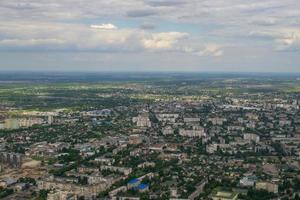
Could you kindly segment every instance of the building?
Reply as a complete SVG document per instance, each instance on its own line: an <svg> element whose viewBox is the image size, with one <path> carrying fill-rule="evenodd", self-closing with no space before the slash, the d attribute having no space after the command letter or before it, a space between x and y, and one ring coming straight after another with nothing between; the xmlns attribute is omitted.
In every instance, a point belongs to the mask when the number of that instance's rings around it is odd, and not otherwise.
<svg viewBox="0 0 300 200"><path fill-rule="evenodd" d="M278 193L278 185L274 183L270 182L262 181L258 182L257 181L255 188L258 190L265 190L272 193L276 193L274 194Z"/></svg>
<svg viewBox="0 0 300 200"><path fill-rule="evenodd" d="M141 192L145 192L149 190L149 184L147 183L143 184L145 183L142 183L138 185L138 186L133 188L133 189L138 191Z"/></svg>
<svg viewBox="0 0 300 200"><path fill-rule="evenodd" d="M138 186L140 183L142 181L136 178L131 180L127 183L127 188L130 189L134 188Z"/></svg>
<svg viewBox="0 0 300 200"><path fill-rule="evenodd" d="M248 142L254 142L258 143L260 141L260 137L258 135L250 133L245 133L243 137L244 137L244 141L245 140Z"/></svg>
<svg viewBox="0 0 300 200"><path fill-rule="evenodd" d="M127 176L128 175L132 172L132 168L120 167L113 166L109 166L101 165L100 168L100 170L109 170L114 172L118 172L122 173Z"/></svg>
<svg viewBox="0 0 300 200"><path fill-rule="evenodd" d="M242 187L252 187L254 186L257 179L257 177L253 175L249 176L246 176L241 179L240 182L239 182Z"/></svg>
<svg viewBox="0 0 300 200"><path fill-rule="evenodd" d="M85 112L81 112L81 113L83 116L92 117L98 117L103 118L108 117L112 115L112 110L108 109L103 109L101 110L94 110Z"/></svg>
<svg viewBox="0 0 300 200"><path fill-rule="evenodd" d="M11 119L6 119L4 123L4 129L10 129L8 130L14 129L18 129L19 127L18 120L13 118Z"/></svg>
<svg viewBox="0 0 300 200"><path fill-rule="evenodd" d="M164 128L162 132L164 136L165 135L173 135L174 133L174 129L170 126L168 126Z"/></svg>
<svg viewBox="0 0 300 200"><path fill-rule="evenodd" d="M41 190L49 190L53 189L65 191L66 192L75 194L77 196L82 196L90 198L95 197L101 192L105 190L111 186L109 183L103 182L98 184L92 185L79 185L74 183L70 183L57 180L45 179L47 180L39 180L37 183L38 189Z"/></svg>
<svg viewBox="0 0 300 200"><path fill-rule="evenodd" d="M24 128L30 127L34 125L39 125L44 123L44 120L41 118L22 118L18 119L18 126L21 127L26 127Z"/></svg>
<svg viewBox="0 0 300 200"><path fill-rule="evenodd" d="M143 137L141 135L137 134L132 134L134 135L130 135L129 138L129 144L136 144L134 145L138 144L141 144L143 141Z"/></svg>
<svg viewBox="0 0 300 200"><path fill-rule="evenodd" d="M145 115L140 115L137 117L133 117L132 121L133 121L134 124L135 122L138 127L151 127L151 122L148 116L149 115L143 114Z"/></svg>
<svg viewBox="0 0 300 200"><path fill-rule="evenodd" d="M9 178L6 178L2 180L0 180L0 187L5 188L6 188L17 183L17 179L12 178L8 177Z"/></svg>
<svg viewBox="0 0 300 200"><path fill-rule="evenodd" d="M0 123L0 130L4 129L5 128L5 124L4 123Z"/></svg>
<svg viewBox="0 0 300 200"><path fill-rule="evenodd" d="M72 193L63 191L56 191L58 192L50 191L52 192L48 193L47 198L47 200L77 200L77 196Z"/></svg>
<svg viewBox="0 0 300 200"><path fill-rule="evenodd" d="M183 136L184 137L205 137L206 135L204 128L200 127L199 127L196 129L191 130L181 129L179 131L179 135Z"/></svg>
<svg viewBox="0 0 300 200"><path fill-rule="evenodd" d="M211 196L212 199L215 200L237 200L238 198L239 193L232 191L226 191L220 190L216 190L216 192L215 190Z"/></svg>
<svg viewBox="0 0 300 200"><path fill-rule="evenodd" d="M197 198L204 190L205 188L206 183L207 185L207 180L205 180L201 181L196 187L196 189L191 195L190 194L188 198L191 200L193 200Z"/></svg>
<svg viewBox="0 0 300 200"><path fill-rule="evenodd" d="M22 164L23 159L23 155L17 153L13 153L1 152L0 155L0 162L3 164L13 168L20 168Z"/></svg>
<svg viewBox="0 0 300 200"><path fill-rule="evenodd" d="M158 114L156 115L157 119L161 122L168 122L175 123L177 118L180 116L177 114L169 114L165 113L163 114Z"/></svg>
<svg viewBox="0 0 300 200"><path fill-rule="evenodd" d="M122 192L126 192L127 191L127 187L126 186L123 186L119 187L109 192L109 196L112 197L116 196L118 193Z"/></svg>
<svg viewBox="0 0 300 200"><path fill-rule="evenodd" d="M200 122L200 118L184 118L184 122L187 123L199 123Z"/></svg>
<svg viewBox="0 0 300 200"><path fill-rule="evenodd" d="M216 117L214 118L209 118L208 121L212 123L214 125L221 125L219 126L224 125L222 124L227 121L226 120L225 118L220 118Z"/></svg>
<svg viewBox="0 0 300 200"><path fill-rule="evenodd" d="M54 120L54 117L51 115L48 115L48 120L47 121L50 126L53 122Z"/></svg>

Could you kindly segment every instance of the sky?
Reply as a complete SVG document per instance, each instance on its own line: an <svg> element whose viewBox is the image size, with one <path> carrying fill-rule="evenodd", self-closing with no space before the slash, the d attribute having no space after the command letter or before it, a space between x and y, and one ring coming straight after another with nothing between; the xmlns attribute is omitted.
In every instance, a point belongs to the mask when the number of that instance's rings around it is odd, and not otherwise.
<svg viewBox="0 0 300 200"><path fill-rule="evenodd" d="M195 72L300 72L300 0L295 0L0 0L0 71L111 71L115 72L120 71L172 71Z"/></svg>

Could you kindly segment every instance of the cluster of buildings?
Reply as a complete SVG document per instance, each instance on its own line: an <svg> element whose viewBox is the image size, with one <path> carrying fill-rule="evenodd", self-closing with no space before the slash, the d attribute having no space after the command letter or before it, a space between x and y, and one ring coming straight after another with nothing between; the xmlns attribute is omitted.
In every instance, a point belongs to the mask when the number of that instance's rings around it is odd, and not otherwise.
<svg viewBox="0 0 300 200"><path fill-rule="evenodd" d="M1 147L0 160L3 169L0 178L12 167L16 171L15 178L22 178L24 169L21 167L24 159L30 159L41 163L37 168L42 173L38 176L25 175L35 180L37 185L29 187L37 194L42 191L47 191L47 200L104 199L124 199L138 200L146 196L150 199L197 200L197 199L232 200L248 195L248 199L258 199L254 196L263 191L267 199L298 199L300 178L300 123L299 100L293 96L262 94L244 94L214 95L195 98L191 96L183 98L162 99L158 98L152 101L134 103L128 106L117 105L108 109L93 109L79 112L35 113L35 116L9 119L0 128L17 130L0 138ZM45 125L29 131L25 129L36 124Z"/></svg>
<svg viewBox="0 0 300 200"><path fill-rule="evenodd" d="M1 165L0 166L6 165L7 166L13 168L20 168L22 164L23 156L24 155L16 153L0 152L0 161Z"/></svg>

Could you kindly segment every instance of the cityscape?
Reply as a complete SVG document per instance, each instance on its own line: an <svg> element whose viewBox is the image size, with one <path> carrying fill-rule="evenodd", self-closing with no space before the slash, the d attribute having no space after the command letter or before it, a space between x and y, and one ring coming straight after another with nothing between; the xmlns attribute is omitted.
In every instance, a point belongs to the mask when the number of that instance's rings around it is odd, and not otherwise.
<svg viewBox="0 0 300 200"><path fill-rule="evenodd" d="M300 200L300 0L0 0L0 200Z"/></svg>
<svg viewBox="0 0 300 200"><path fill-rule="evenodd" d="M258 75L232 74L186 74L170 73L166 74L130 73L85 74L84 78L79 74L59 74L60 80L56 80L57 74L49 73L47 82L39 81L43 75L23 73L12 79L8 73L2 75L1 96L1 151L0 158L1 166L0 183L2 188L0 195L9 199L122 199L126 200L149 199L219 199L299 199L300 175L300 123L299 100L300 76L271 74ZM36 80L30 81L34 76Z"/></svg>

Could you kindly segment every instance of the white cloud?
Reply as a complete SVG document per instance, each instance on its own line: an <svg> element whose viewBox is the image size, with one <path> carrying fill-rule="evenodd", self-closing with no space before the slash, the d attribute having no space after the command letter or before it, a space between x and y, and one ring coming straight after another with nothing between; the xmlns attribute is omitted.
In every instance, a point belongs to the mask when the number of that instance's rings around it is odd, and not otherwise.
<svg viewBox="0 0 300 200"><path fill-rule="evenodd" d="M97 26L93 28L88 28L87 26L79 24L43 23L36 23L33 25L29 22L22 22L21 24L3 23L0 29L0 33L9 37L0 40L0 48L3 49L8 48L17 50L27 48L32 49L37 46L39 51L40 49L51 50L85 51L124 52L137 52L145 50L152 52L165 50L172 51L183 52L178 45L178 43L185 41L189 36L189 34L182 32L168 32L152 33L139 29L118 29L112 28L113 26L106 24ZM105 31L97 31L101 29Z"/></svg>
<svg viewBox="0 0 300 200"><path fill-rule="evenodd" d="M280 38L276 39L277 44L276 49L276 50L283 51L299 51L300 49L300 30L296 32L292 32L288 34L286 34Z"/></svg>
<svg viewBox="0 0 300 200"><path fill-rule="evenodd" d="M94 25L89 26L94 29L99 29L108 30L112 30L119 29L114 25L109 23L109 24Z"/></svg>
<svg viewBox="0 0 300 200"><path fill-rule="evenodd" d="M89 29L86 25L78 24L47 23L41 22L32 24L32 23L23 20L22 23L1 23L0 32L5 38L0 39L0 46L2 49L7 46L11 48L27 47L31 48L36 45L46 50L49 49L58 49L73 50L77 51L94 50L104 51L107 50L111 51L122 47L127 49L126 44L131 38L135 34L135 30L127 29L117 30L119 29L106 29L112 26L102 26L106 27L105 31L96 31L99 29Z"/></svg>
<svg viewBox="0 0 300 200"><path fill-rule="evenodd" d="M106 27L113 27L106 25L95 29L79 24L75 24L37 23L33 25L29 22L24 22L18 25L10 23L3 23L0 28L0 32L4 35L9 35L10 38L0 39L0 49L2 50L6 48L18 50L23 50L27 49L34 50L35 47L38 50L47 50L80 51L111 52L122 52L126 53L135 52L174 52L202 56L219 56L223 55L223 50L221 50L221 46L209 44L202 48L203 44L192 45L195 41L190 41L191 39L189 34L184 32L165 32L153 33L138 29L111 29Z"/></svg>
<svg viewBox="0 0 300 200"><path fill-rule="evenodd" d="M63 40L55 39L6 39L4 40L0 40L0 46L4 45L5 46L14 46L18 47L25 46L33 46L38 45L36 46L43 45L60 45L64 44L64 42Z"/></svg>
<svg viewBox="0 0 300 200"><path fill-rule="evenodd" d="M276 27L272 28L261 30L254 31L250 32L249 36L252 36L264 39L268 38L275 42L274 45L274 50L281 51L285 51L285 50L289 51L298 50L300 49L300 44L299 46L300 40L300 29L298 28L287 28Z"/></svg>
<svg viewBox="0 0 300 200"><path fill-rule="evenodd" d="M248 22L255 25L270 26L276 25L280 20L277 18L272 16L268 16L264 17L258 16L259 17L255 16L257 17L252 17Z"/></svg>
<svg viewBox="0 0 300 200"><path fill-rule="evenodd" d="M165 50L172 49L177 42L181 40L185 39L190 35L186 33L176 32L165 32L161 33L151 34L150 37L148 37L142 40L143 45L146 49L155 50L161 50L159 49Z"/></svg>
<svg viewBox="0 0 300 200"><path fill-rule="evenodd" d="M203 56L211 56L218 57L223 55L224 53L222 49L221 50L221 46L214 44L209 44L205 46L204 49L197 52L196 51L196 55Z"/></svg>

